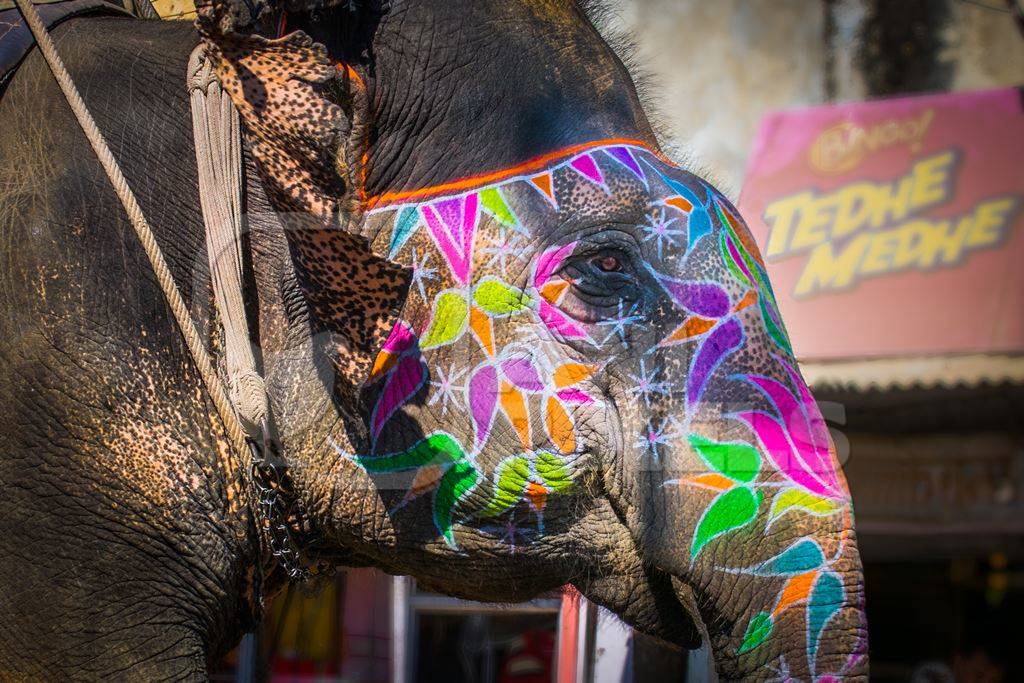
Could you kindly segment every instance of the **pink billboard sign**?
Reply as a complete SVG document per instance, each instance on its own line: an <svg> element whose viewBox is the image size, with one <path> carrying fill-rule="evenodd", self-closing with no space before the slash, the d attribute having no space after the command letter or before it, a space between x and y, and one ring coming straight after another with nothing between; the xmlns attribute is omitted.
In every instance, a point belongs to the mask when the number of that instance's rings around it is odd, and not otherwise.
<svg viewBox="0 0 1024 683"><path fill-rule="evenodd" d="M934 95L776 112L763 119L740 198L740 208L763 252L796 353L804 359L1024 351L1024 114L1019 90L1002 90Z"/></svg>

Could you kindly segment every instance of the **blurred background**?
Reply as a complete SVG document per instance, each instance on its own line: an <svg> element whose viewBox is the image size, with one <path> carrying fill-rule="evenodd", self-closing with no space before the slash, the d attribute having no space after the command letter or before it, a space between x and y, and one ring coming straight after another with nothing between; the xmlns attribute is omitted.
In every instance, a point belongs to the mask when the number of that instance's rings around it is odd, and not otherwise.
<svg viewBox="0 0 1024 683"><path fill-rule="evenodd" d="M644 82L664 142L738 202L762 248L803 370L832 427L853 492L866 575L873 679L880 681L1021 681L1024 671L1017 649L1024 633L1024 261L1024 123L1019 86L1024 82L1024 39L1019 2L986 0L613 0L602 30L635 43L626 58ZM292 591L277 599L261 634L246 639L224 664L221 680L247 680L266 667L275 681L595 681L706 680L704 652L685 657L645 640L570 592L502 608L420 592L412 581L362 569L344 572L313 597ZM155 0L164 17L191 18L190 0ZM915 204L914 183L923 183L919 164L930 164L933 196Z"/></svg>

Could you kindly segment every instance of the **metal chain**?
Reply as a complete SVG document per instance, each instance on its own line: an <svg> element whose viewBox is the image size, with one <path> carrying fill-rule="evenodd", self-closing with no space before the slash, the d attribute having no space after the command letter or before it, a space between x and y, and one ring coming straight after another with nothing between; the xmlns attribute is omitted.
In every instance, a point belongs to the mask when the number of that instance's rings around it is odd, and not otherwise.
<svg viewBox="0 0 1024 683"><path fill-rule="evenodd" d="M278 452L270 435L269 425L265 420L262 424L262 444L253 439L248 440L251 456L251 477L257 496L257 504L269 542L271 552L281 570L293 581L304 581L313 574L305 565L303 556L292 530L292 522L298 523L302 516L286 465Z"/></svg>

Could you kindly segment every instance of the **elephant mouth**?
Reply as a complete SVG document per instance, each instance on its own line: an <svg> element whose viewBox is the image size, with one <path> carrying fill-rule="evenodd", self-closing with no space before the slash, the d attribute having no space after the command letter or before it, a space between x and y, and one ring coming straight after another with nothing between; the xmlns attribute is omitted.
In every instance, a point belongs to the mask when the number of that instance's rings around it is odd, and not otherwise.
<svg viewBox="0 0 1024 683"><path fill-rule="evenodd" d="M695 622L687 605L692 603L690 590L677 578L656 568L649 568L647 574L647 582L653 597L653 602L656 608L652 628L645 628L643 624L636 627L644 633L674 647L690 650L700 648L702 641L701 630Z"/></svg>

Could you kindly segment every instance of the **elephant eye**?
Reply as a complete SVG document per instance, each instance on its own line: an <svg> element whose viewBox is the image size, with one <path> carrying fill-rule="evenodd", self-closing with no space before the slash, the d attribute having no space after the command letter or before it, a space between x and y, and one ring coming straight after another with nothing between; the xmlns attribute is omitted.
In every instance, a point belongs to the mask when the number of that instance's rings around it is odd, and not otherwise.
<svg viewBox="0 0 1024 683"><path fill-rule="evenodd" d="M617 256L613 254L606 254L594 258L592 262L598 269L604 272L621 272L623 268L623 265Z"/></svg>
<svg viewBox="0 0 1024 683"><path fill-rule="evenodd" d="M583 255L569 262L558 275L570 283L571 287L559 304L563 311L581 322L595 323L613 316L624 304L628 306L638 298L638 280L634 273L630 256L619 248L606 248Z"/></svg>

